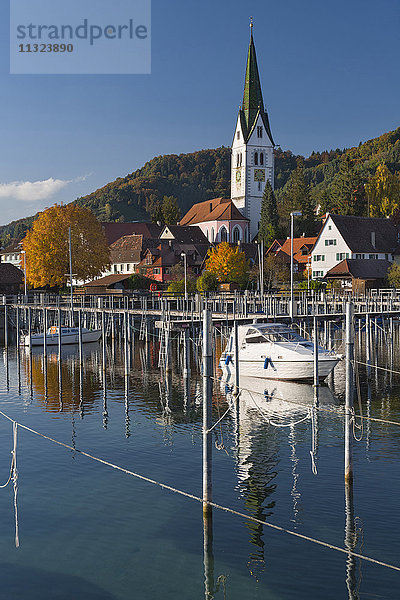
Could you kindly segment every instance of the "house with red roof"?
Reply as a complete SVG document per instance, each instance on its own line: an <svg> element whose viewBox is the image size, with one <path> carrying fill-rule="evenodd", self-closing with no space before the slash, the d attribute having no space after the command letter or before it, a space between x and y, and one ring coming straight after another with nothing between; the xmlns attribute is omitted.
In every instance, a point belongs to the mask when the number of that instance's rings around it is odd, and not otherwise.
<svg viewBox="0 0 400 600"><path fill-rule="evenodd" d="M243 216L231 199L216 198L193 205L186 214L180 221L180 226L198 226L211 244L224 241L234 243L249 241L249 219Z"/></svg>

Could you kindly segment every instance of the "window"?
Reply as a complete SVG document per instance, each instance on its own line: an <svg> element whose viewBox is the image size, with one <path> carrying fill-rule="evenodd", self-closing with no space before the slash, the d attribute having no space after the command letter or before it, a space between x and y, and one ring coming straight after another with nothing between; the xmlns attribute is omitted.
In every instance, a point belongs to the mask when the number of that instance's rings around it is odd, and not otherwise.
<svg viewBox="0 0 400 600"><path fill-rule="evenodd" d="M264 156L263 152L260 152L260 165L263 165L264 163Z"/></svg>
<svg viewBox="0 0 400 600"><path fill-rule="evenodd" d="M239 141L240 137L240 131L237 131L237 138Z"/></svg>
<svg viewBox="0 0 400 600"><path fill-rule="evenodd" d="M113 265L114 273L117 273L117 265Z"/></svg>
<svg viewBox="0 0 400 600"><path fill-rule="evenodd" d="M308 248L302 248L301 251L301 255L303 256L307 256L309 251L308 252Z"/></svg>
<svg viewBox="0 0 400 600"><path fill-rule="evenodd" d="M314 261L324 261L325 259L325 255L314 255Z"/></svg>
<svg viewBox="0 0 400 600"><path fill-rule="evenodd" d="M258 152L255 152L254 157L254 164L257 165L258 165Z"/></svg>
<svg viewBox="0 0 400 600"><path fill-rule="evenodd" d="M262 186L261 182L258 182L258 191L261 191L262 187Z"/></svg>
<svg viewBox="0 0 400 600"><path fill-rule="evenodd" d="M263 136L263 130L262 126L257 126L257 136L258 138L262 138Z"/></svg>
<svg viewBox="0 0 400 600"><path fill-rule="evenodd" d="M227 231L225 227L222 227L220 230L220 238L221 242L227 242L228 234L227 236Z"/></svg>
<svg viewBox="0 0 400 600"><path fill-rule="evenodd" d="M214 242L215 240L215 233L214 228L211 228L211 242Z"/></svg>
<svg viewBox="0 0 400 600"><path fill-rule="evenodd" d="M130 270L130 264L126 264L126 272L129 272Z"/></svg>
<svg viewBox="0 0 400 600"><path fill-rule="evenodd" d="M164 273L168 275L172 272L171 271L170 267L165 267L164 269Z"/></svg>
<svg viewBox="0 0 400 600"><path fill-rule="evenodd" d="M369 254L369 259L378 259L378 254Z"/></svg>
<svg viewBox="0 0 400 600"><path fill-rule="evenodd" d="M233 243L237 244L240 240L240 230L238 226L235 226L233 230Z"/></svg>
<svg viewBox="0 0 400 600"><path fill-rule="evenodd" d="M336 260L340 261L346 259L344 258L349 258L349 254L347 253L336 253Z"/></svg>
<svg viewBox="0 0 400 600"><path fill-rule="evenodd" d="M385 260L391 260L391 258L389 254L385 254Z"/></svg>
<svg viewBox="0 0 400 600"><path fill-rule="evenodd" d="M323 271L319 271L319 270L317 271L313 271L313 276L314 278L323 277Z"/></svg>
<svg viewBox="0 0 400 600"><path fill-rule="evenodd" d="M328 230L331 230L332 228L332 227L330 224L328 227Z"/></svg>
<svg viewBox="0 0 400 600"><path fill-rule="evenodd" d="M326 239L325 242L325 246L336 246L336 239Z"/></svg>
<svg viewBox="0 0 400 600"><path fill-rule="evenodd" d="M356 259L364 259L364 254L357 253L355 256Z"/></svg>
<svg viewBox="0 0 400 600"><path fill-rule="evenodd" d="M160 268L154 268L153 270L153 274L158 275L160 274Z"/></svg>
<svg viewBox="0 0 400 600"><path fill-rule="evenodd" d="M152 263L152 258L151 254L148 254L146 257L146 265L151 265Z"/></svg>
<svg viewBox="0 0 400 600"><path fill-rule="evenodd" d="M239 164L239 156L240 158L239 152L236 156L236 165L238 168Z"/></svg>

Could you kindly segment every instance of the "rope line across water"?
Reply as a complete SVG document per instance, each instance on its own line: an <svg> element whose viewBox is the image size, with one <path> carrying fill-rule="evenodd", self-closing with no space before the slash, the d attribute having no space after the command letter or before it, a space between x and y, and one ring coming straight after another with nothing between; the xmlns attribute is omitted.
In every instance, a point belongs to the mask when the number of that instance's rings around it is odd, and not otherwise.
<svg viewBox="0 0 400 600"><path fill-rule="evenodd" d="M400 567L369 557L305 535L268 522L225 506L209 501L208 505L212 507L268 527L275 530L298 538L341 553L346 555L355 557L371 563L391 569L400 572ZM201 503L203 503L203 499L199 497L148 477L134 472L110 462L73 447L69 445L54 439L31 428L15 421L1 410L0 415L31 433L74 452L129 475L157 486Z"/></svg>

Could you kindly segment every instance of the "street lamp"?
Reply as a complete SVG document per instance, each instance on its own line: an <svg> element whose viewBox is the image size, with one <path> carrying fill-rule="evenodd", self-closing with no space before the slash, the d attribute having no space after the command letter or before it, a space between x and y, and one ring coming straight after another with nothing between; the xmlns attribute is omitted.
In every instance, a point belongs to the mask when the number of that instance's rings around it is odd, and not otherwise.
<svg viewBox="0 0 400 600"><path fill-rule="evenodd" d="M290 213L291 221L291 241L290 264L290 269L291 273L290 284L290 318L293 319L293 306L294 308L293 299L293 239L294 217L302 217L302 211L294 211Z"/></svg>
<svg viewBox="0 0 400 600"><path fill-rule="evenodd" d="M26 252L25 250L21 250L21 254L25 255L24 256L24 292L25 298L27 295L27 282L26 263Z"/></svg>
<svg viewBox="0 0 400 600"><path fill-rule="evenodd" d="M187 256L185 252L182 252L181 255L182 260L183 258L184 264L184 272L185 290L185 301L189 300L188 299L187 286Z"/></svg>

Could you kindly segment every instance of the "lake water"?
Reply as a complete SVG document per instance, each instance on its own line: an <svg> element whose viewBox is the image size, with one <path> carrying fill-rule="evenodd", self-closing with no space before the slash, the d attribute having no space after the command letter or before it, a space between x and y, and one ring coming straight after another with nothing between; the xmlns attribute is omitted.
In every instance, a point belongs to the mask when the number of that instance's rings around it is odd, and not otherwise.
<svg viewBox="0 0 400 600"><path fill-rule="evenodd" d="M213 535L204 554L202 504L129 476L18 428L18 518L20 547L15 546L14 494L12 485L0 490L0 558L2 569L0 599L61 600L194 599L198 598L286 600L360 598L399 598L400 573L330 550L214 508ZM343 466L343 414L344 370L340 363L330 386L321 388L321 408L313 422L307 418L313 395L312 386L291 384L262 384L243 378L238 411L233 410L214 431L217 447L213 448L213 501L245 514L340 547L351 544L355 552L395 565L400 564L399 514L400 474L400 427L365 421L361 442L354 442L354 507L347 497L347 532ZM0 410L32 429L120 466L201 497L202 490L202 426L201 379L193 359L189 391L185 385L176 348L173 371L166 385L157 366L157 343L146 345L137 341L131 356L130 378L124 377L124 351L117 345L107 347L107 385L104 391L101 346L86 347L84 365L80 373L77 348L63 348L61 367L62 387L59 391L60 368L56 350L49 353L45 369L41 351L16 353L15 347L3 352L0 367ZM373 417L400 422L400 375L374 370L368 387L364 367L359 367L363 413ZM0 485L8 479L12 442L12 424L0 416ZM228 408L224 385L215 384L214 421ZM376 359L383 366L388 364L387 344L383 342ZM397 336L392 368L400 370ZM310 450L314 450L317 474L313 474Z"/></svg>

